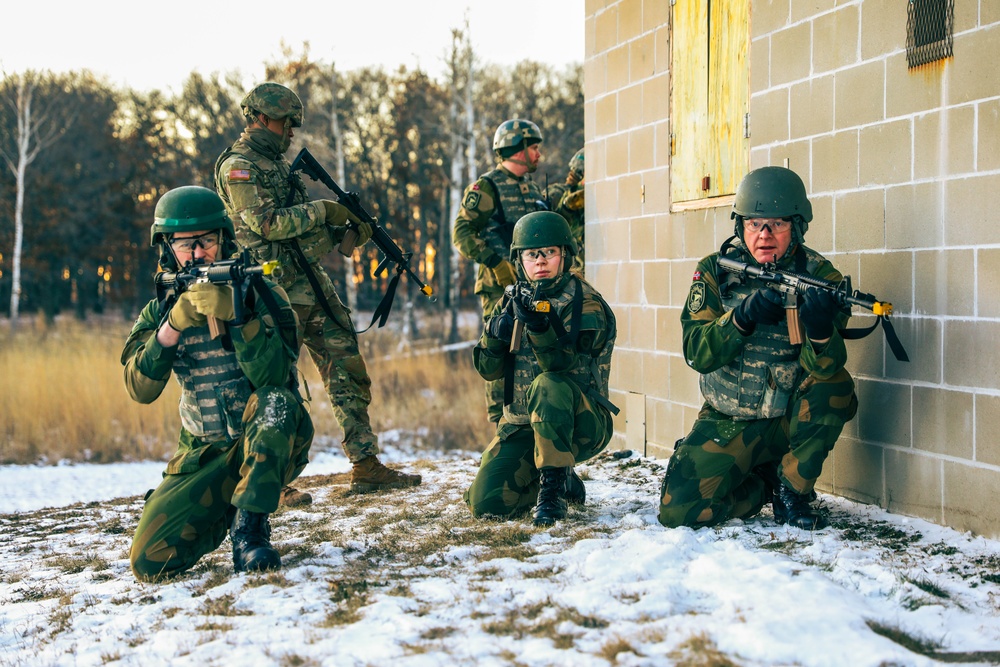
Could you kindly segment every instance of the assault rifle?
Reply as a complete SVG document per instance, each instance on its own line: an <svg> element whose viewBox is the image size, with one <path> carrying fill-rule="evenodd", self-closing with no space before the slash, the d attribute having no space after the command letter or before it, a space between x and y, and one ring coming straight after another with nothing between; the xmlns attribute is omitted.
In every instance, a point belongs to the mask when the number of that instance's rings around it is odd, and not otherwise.
<svg viewBox="0 0 1000 667"><path fill-rule="evenodd" d="M527 310L536 312L547 313L551 311L551 303L546 300L539 300L537 295L538 287L532 288L529 283L519 281L505 287L505 294L510 303L516 300ZM512 354L519 349L524 326L523 320L515 319L509 350Z"/></svg>
<svg viewBox="0 0 1000 667"><path fill-rule="evenodd" d="M382 300L373 315L372 324L379 318L379 327L383 326L387 320L399 279L404 271L419 287L421 292L433 301L432 289L424 283L411 267L412 252L403 252L376 219L361 205L359 193L343 191L329 174L310 152L303 146L291 164L290 174L300 170L314 181L319 181L336 194L339 202L358 218L372 226L371 240L382 253L383 258L372 272L372 277L377 278L385 272L390 264L396 264L396 274L392 279ZM341 254L347 257L352 256L358 237L357 224L351 222L338 249Z"/></svg>
<svg viewBox="0 0 1000 667"><path fill-rule="evenodd" d="M893 311L892 303L880 301L873 295L852 289L850 275L846 277L839 283L779 269L775 263L766 263L758 267L720 255L717 261L720 268L744 280L748 278L760 280L782 294L786 311L790 342L794 345L803 341L798 314L798 295L813 287L831 292L841 307L858 306L871 311L878 317L872 327L840 330L843 339L859 339L869 335L881 322L886 340L896 359L900 361L910 361L899 340L889 319Z"/></svg>
<svg viewBox="0 0 1000 667"><path fill-rule="evenodd" d="M231 286L233 290L234 322L243 322L246 291L252 279L259 276L270 276L278 270L278 262L273 260L257 266L252 260L248 249L244 249L238 257L203 265L189 265L176 272L159 272L153 276L158 298L164 307L160 325L165 321L173 304L192 284L205 282ZM208 317L208 325L213 339L222 334L224 323L213 317Z"/></svg>

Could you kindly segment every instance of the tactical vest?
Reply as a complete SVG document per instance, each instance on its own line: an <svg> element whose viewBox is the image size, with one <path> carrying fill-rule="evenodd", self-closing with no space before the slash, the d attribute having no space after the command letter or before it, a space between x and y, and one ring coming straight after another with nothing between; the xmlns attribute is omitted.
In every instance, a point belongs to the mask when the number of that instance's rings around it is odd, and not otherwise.
<svg viewBox="0 0 1000 667"><path fill-rule="evenodd" d="M775 325L758 324L752 334L746 338L742 353L727 365L700 377L700 389L708 404L717 410L738 420L768 419L780 417L786 413L790 398L806 372L799 362L800 347L791 345L788 334L787 324L784 320ZM732 310L751 294L763 286L756 281L729 283L729 288L723 288L722 303L727 312ZM813 274L824 260L817 253L800 245L796 252L805 252L805 265L796 267L796 272ZM722 276L720 287L727 278Z"/></svg>
<svg viewBox="0 0 1000 667"><path fill-rule="evenodd" d="M616 336L616 319L611 309L597 291L589 284L572 275L567 274L564 286L557 294L544 296L550 303L553 311L563 324L564 329L572 336L571 326L573 297L577 290L583 290L584 312L578 330L594 329L593 323L588 323L587 309L595 300L604 313L607 336L603 348L592 355L585 353L577 352L577 364L565 371L559 372L562 376L572 380L596 403L605 402L609 395L609 381L611 362ZM525 334L521 339L521 345L515 356L513 380L514 384L513 401L503 409L505 420L514 424L530 424L530 415L527 402L527 391L534 379L543 372L537 361Z"/></svg>
<svg viewBox="0 0 1000 667"><path fill-rule="evenodd" d="M251 163L255 168L258 187L266 191L273 197L276 209L281 209L307 202L306 187L298 171L289 178L290 164L282 157L274 161L262 155L241 141L237 142L223 153L216 162L217 190L222 198L228 213L235 223L236 238L240 246L248 248L256 261L262 263L276 259L281 267L280 276L272 277L281 287L287 290L299 280L305 280L300 271L291 244L297 241L327 295L334 290L332 283L319 261L333 250L333 241L325 225L319 225L295 239L268 241L244 224L233 208L223 183L225 162L232 156L237 156Z"/></svg>
<svg viewBox="0 0 1000 667"><path fill-rule="evenodd" d="M535 183L526 177L521 180L516 179L502 169L497 168L480 177L492 183L496 192L496 204L492 215L480 236L492 250L505 260L509 255L514 225L524 215L539 210L544 210L541 191Z"/></svg>
<svg viewBox="0 0 1000 667"><path fill-rule="evenodd" d="M253 390L249 381L238 364L235 352L226 350L217 340L212 340L207 326L186 329L182 334L173 368L176 378L181 387L179 410L183 427L195 436L208 440L235 439L242 433L242 416Z"/></svg>

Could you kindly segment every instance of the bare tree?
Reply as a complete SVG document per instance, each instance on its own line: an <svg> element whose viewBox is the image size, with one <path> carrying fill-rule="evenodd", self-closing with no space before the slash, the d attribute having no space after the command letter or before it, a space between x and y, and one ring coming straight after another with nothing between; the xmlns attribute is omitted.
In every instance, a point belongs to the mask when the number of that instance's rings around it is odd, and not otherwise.
<svg viewBox="0 0 1000 667"><path fill-rule="evenodd" d="M345 163L343 133L340 126L338 108L338 75L335 64L330 65L330 131L334 146L336 171L334 177L338 183L344 182L345 170ZM357 285L355 281L355 264L353 256L344 258L344 269L345 289L349 308L354 312L357 308Z"/></svg>
<svg viewBox="0 0 1000 667"><path fill-rule="evenodd" d="M33 107L34 95L37 88L51 79L51 75L28 70L20 75L15 75L9 79L5 77L12 85L4 86L4 101L10 108L16 119L16 130L10 138L0 144L0 153L15 179L16 193L14 212L15 237L12 255L12 285L10 301L11 330L15 330L18 317L21 288L21 260L24 232L24 204L27 168L37 157L40 152L58 139L66 130L71 121L58 118L59 107L58 102L50 101L39 110Z"/></svg>

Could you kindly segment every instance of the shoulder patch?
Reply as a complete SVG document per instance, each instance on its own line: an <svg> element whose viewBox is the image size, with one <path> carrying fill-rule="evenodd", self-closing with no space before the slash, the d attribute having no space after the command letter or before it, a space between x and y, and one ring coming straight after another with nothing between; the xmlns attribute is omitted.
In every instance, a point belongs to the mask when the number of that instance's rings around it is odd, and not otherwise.
<svg viewBox="0 0 1000 667"><path fill-rule="evenodd" d="M687 306L690 313L694 314L701 310L705 305L706 287L705 282L697 281L692 284L689 294Z"/></svg>
<svg viewBox="0 0 1000 667"><path fill-rule="evenodd" d="M697 281L701 279L702 273L701 272L696 270L693 275L692 281Z"/></svg>
<svg viewBox="0 0 1000 667"><path fill-rule="evenodd" d="M481 199L481 195L478 191L478 187L474 185L472 190L469 191L466 195L462 205L468 210L476 210Z"/></svg>
<svg viewBox="0 0 1000 667"><path fill-rule="evenodd" d="M231 169L228 175L228 179L230 182L237 181L250 181L250 171L247 169Z"/></svg>

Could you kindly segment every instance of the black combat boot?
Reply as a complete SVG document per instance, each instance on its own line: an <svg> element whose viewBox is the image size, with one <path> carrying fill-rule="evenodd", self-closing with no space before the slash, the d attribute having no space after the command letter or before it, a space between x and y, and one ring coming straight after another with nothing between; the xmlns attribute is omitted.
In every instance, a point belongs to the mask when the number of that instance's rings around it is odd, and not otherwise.
<svg viewBox="0 0 1000 667"><path fill-rule="evenodd" d="M537 526L551 526L558 520L565 518L567 511L567 504L563 497L565 493L567 473L567 468L561 467L549 467L540 469L540 487L535 508L533 514L533 523Z"/></svg>
<svg viewBox="0 0 1000 667"><path fill-rule="evenodd" d="M235 572L274 570L281 568L280 556L270 543L270 529L268 514L237 509L230 530L230 536L233 546L233 559Z"/></svg>
<svg viewBox="0 0 1000 667"><path fill-rule="evenodd" d="M586 489L583 481L571 466L568 470L566 482L566 487L564 495L565 500L569 503L581 505L585 504L586 498Z"/></svg>
<svg viewBox="0 0 1000 667"><path fill-rule="evenodd" d="M772 505L776 522L780 524L786 523L792 526L807 530L817 530L825 527L829 524L824 516L810 505L810 494L800 494L783 484L779 484L773 497Z"/></svg>

